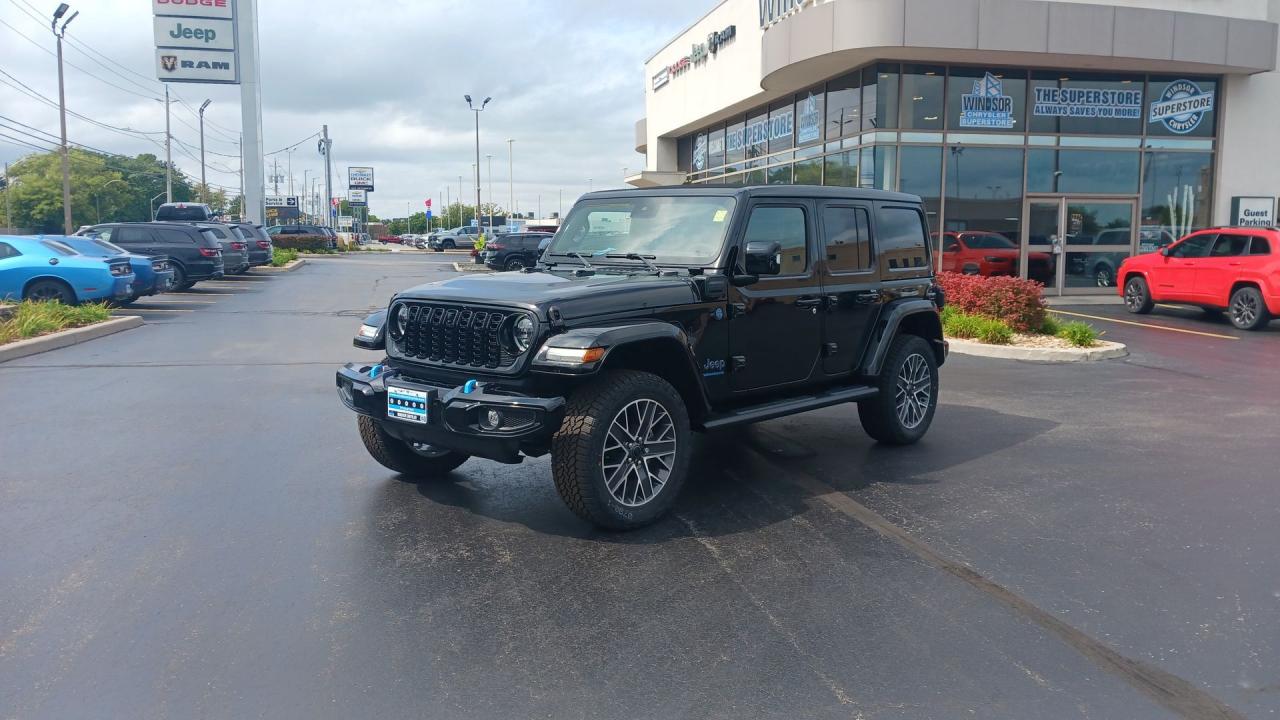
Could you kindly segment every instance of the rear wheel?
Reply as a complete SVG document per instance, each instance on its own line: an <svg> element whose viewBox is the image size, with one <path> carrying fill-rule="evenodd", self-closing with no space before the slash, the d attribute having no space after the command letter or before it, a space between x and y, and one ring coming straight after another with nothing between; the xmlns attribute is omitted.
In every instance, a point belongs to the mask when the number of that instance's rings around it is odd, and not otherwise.
<svg viewBox="0 0 1280 720"><path fill-rule="evenodd" d="M1229 308L1229 316L1233 325L1238 329L1247 330L1258 330L1267 324L1270 320L1270 316L1260 292L1256 287L1243 287L1236 290L1231 296Z"/></svg>
<svg viewBox="0 0 1280 720"><path fill-rule="evenodd" d="M442 248L446 250L456 249L456 243L452 240L445 240L442 244Z"/></svg>
<svg viewBox="0 0 1280 720"><path fill-rule="evenodd" d="M513 256L505 262L505 269L508 271L516 271L524 269L526 266L525 260L519 256Z"/></svg>
<svg viewBox="0 0 1280 720"><path fill-rule="evenodd" d="M183 268L175 264L173 267L173 278L171 284L172 289L180 291L184 291L189 289L194 286L195 282L188 281Z"/></svg>
<svg viewBox="0 0 1280 720"><path fill-rule="evenodd" d="M1151 312L1154 306L1147 283L1144 278L1135 276L1126 281L1123 298L1126 308L1130 313L1139 314L1147 314Z"/></svg>
<svg viewBox="0 0 1280 720"><path fill-rule="evenodd" d="M681 396L665 379L647 372L624 370L610 373L581 388L570 397L564 421L552 441L553 477L558 493L569 508L585 520L609 529L631 529L654 522L671 508L685 480L689 464L691 431L687 411Z"/></svg>
<svg viewBox="0 0 1280 720"><path fill-rule="evenodd" d="M928 430L936 408L938 395L938 375L936 358L926 339L912 335L903 335L896 338L891 346L879 379L879 392L876 397L858 403L860 421L867 434L880 443L895 445L905 445L917 442Z"/></svg>
<svg viewBox="0 0 1280 720"><path fill-rule="evenodd" d="M411 478L434 478L444 476L465 462L470 456L461 453L424 444L408 443L393 437L384 430L381 424L369 417L361 415L358 419L359 433L366 449L375 460L389 469Z"/></svg>
<svg viewBox="0 0 1280 720"><path fill-rule="evenodd" d="M1104 263L1100 263L1094 269L1094 276L1097 287L1106 288L1114 287L1116 279L1114 269Z"/></svg>
<svg viewBox="0 0 1280 720"><path fill-rule="evenodd" d="M70 286L60 280L44 279L33 282L27 287L22 298L26 300L41 302L57 301L65 305L72 305L76 303L76 297Z"/></svg>

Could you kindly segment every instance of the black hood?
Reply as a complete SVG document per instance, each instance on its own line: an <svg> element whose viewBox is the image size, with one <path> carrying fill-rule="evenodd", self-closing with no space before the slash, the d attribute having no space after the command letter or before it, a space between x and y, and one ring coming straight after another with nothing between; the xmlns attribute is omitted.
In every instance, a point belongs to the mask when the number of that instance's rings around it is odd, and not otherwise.
<svg viewBox="0 0 1280 720"><path fill-rule="evenodd" d="M417 286L397 294L396 298L402 298L519 306L536 310L544 319L547 308L556 305L565 319L610 313L621 310L665 307L698 302L696 287L688 276L661 276L640 272L610 273L608 269L597 269L595 274L579 276L570 271L509 272L464 276Z"/></svg>

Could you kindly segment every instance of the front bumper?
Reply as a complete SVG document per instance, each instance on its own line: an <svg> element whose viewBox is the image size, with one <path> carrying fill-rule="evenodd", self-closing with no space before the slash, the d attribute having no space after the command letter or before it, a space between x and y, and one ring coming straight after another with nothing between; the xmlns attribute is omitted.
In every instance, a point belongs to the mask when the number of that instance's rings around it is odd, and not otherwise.
<svg viewBox="0 0 1280 720"><path fill-rule="evenodd" d="M536 397L486 392L486 386L469 381L466 385L455 387L438 386L405 377L383 366L349 363L337 371L336 382L339 396L349 409L379 421L388 433L402 441L422 443L504 463L520 463L523 452L541 454L549 445L551 435L559 428L564 415L565 401L564 397ZM403 420L388 416L388 385L420 394L426 415L424 423ZM482 426L490 410L498 412L501 421L494 427Z"/></svg>

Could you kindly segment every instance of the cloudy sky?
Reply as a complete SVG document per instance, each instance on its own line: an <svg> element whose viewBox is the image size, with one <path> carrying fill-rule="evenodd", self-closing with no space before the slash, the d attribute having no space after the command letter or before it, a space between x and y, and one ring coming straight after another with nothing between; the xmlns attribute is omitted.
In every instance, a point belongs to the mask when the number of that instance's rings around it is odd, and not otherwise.
<svg viewBox="0 0 1280 720"><path fill-rule="evenodd" d="M475 127L462 95L494 98L481 117L481 159L485 200L489 200L487 154L492 154L494 200L507 206L507 138L514 138L516 205L525 211L555 212L561 189L566 207L592 183L595 188L620 186L624 166L634 171L644 160L633 149L633 125L643 114L643 60L714 4L716 0L641 0L617 3L594 0L384 0L380 2L259 0L262 58L263 128L267 153L290 145L328 125L334 142L334 194L349 165L374 165L378 190L371 195L371 210L382 217L403 216L408 203L417 213L426 197L457 196L459 174L470 197ZM67 49L67 105L71 110L104 124L152 134L128 134L69 118L70 140L125 155L151 151L163 158L163 87L154 77L150 4L145 0L77 0L70 4L82 14L70 25ZM49 147L17 122L58 136L57 110L15 88L20 83L56 102L58 80L47 18L57 3L52 0L0 0L0 126L0 160L12 161L32 151L9 138ZM171 88L186 104L173 104L174 160L190 176L199 177L196 107L208 97L206 148L210 153L209 183L236 188L237 147L232 143L240 126L239 87L175 84ZM300 193L304 175L317 176L324 167L312 139L291 153L296 193ZM281 152L265 161L279 160L282 175L290 155Z"/></svg>

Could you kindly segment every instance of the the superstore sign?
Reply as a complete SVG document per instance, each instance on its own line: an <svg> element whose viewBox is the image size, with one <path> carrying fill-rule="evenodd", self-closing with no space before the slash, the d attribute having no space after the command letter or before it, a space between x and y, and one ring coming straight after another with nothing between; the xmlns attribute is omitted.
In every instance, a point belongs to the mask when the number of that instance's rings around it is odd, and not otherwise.
<svg viewBox="0 0 1280 720"><path fill-rule="evenodd" d="M794 129L794 113L789 111L774 117L758 120L746 125L741 130L726 132L725 144L727 152L734 152L741 151L744 147L764 144L771 140L786 138L792 136Z"/></svg>
<svg viewBox="0 0 1280 720"><path fill-rule="evenodd" d="M1142 115L1142 90L1124 90L1093 88L1074 88L1036 87L1033 115L1046 117L1125 119L1140 119Z"/></svg>

